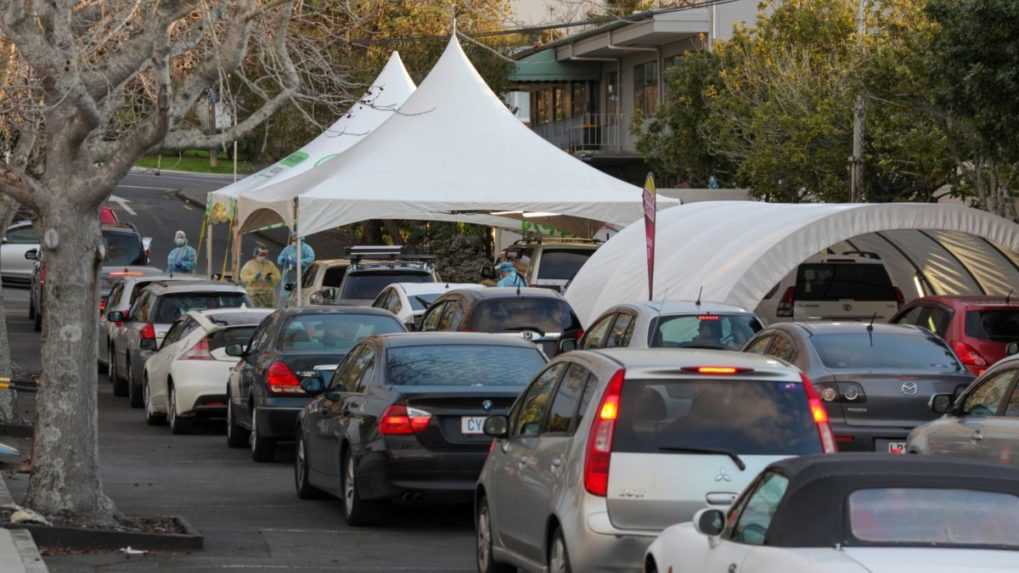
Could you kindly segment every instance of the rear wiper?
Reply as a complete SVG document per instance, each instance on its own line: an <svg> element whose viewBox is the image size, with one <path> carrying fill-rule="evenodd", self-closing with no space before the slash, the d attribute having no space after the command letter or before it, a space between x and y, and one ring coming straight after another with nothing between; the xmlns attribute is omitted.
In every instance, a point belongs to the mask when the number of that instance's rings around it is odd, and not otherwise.
<svg viewBox="0 0 1019 573"><path fill-rule="evenodd" d="M746 465L737 453L729 450L679 446L659 446L658 451L708 454L723 455L729 457L742 472L746 469Z"/></svg>
<svg viewBox="0 0 1019 573"><path fill-rule="evenodd" d="M431 301L420 296L414 296L415 299L427 309L430 305Z"/></svg>

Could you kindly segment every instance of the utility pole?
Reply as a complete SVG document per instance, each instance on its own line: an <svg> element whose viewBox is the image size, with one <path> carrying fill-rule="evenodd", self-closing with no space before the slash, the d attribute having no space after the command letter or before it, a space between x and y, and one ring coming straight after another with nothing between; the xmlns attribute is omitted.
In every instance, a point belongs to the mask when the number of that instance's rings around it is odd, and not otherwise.
<svg viewBox="0 0 1019 573"><path fill-rule="evenodd" d="M851 179L850 202L865 201L863 190L864 164L864 150L865 98L862 92L857 96L854 109L853 144L853 154L850 160ZM857 19L858 39L861 57L863 56L865 48L864 38L866 33L866 0L859 0Z"/></svg>

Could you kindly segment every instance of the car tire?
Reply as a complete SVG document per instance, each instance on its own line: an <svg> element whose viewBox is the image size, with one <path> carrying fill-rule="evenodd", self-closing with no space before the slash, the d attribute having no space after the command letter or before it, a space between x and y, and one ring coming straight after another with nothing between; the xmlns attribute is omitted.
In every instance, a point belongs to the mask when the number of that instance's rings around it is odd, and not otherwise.
<svg viewBox="0 0 1019 573"><path fill-rule="evenodd" d="M42 312L40 307L39 311L34 313L33 328L34 332L41 332L42 326Z"/></svg>
<svg viewBox="0 0 1019 573"><path fill-rule="evenodd" d="M565 540L561 528L557 527L552 535L548 553L548 564L547 571L550 573L571 573L571 569L570 562Z"/></svg>
<svg viewBox="0 0 1019 573"><path fill-rule="evenodd" d="M30 320L34 320L36 316L36 313L34 297L31 293L30 289L30 298L28 308L28 317Z"/></svg>
<svg viewBox="0 0 1019 573"><path fill-rule="evenodd" d="M511 573L516 571L515 567L495 560L493 549L493 529L490 510L487 502L487 498L481 497L478 503L478 509L476 517L476 555L477 569L479 573Z"/></svg>
<svg viewBox="0 0 1019 573"><path fill-rule="evenodd" d="M249 437L248 431L237 424L237 422L231 398L227 396L227 410L226 433L227 445L232 448L242 448L248 445Z"/></svg>
<svg viewBox="0 0 1019 573"><path fill-rule="evenodd" d="M378 516L377 503L369 502L362 499L356 469L355 458L348 452L344 452L341 463L340 489L344 504L344 517L347 524L353 527L369 525L375 522Z"/></svg>
<svg viewBox="0 0 1019 573"><path fill-rule="evenodd" d="M644 573L658 573L657 565L654 559L649 555L646 560L644 569Z"/></svg>
<svg viewBox="0 0 1019 573"><path fill-rule="evenodd" d="M107 355L105 363L97 358L97 370L100 374L108 372L108 368L109 362L108 363L109 356Z"/></svg>
<svg viewBox="0 0 1019 573"><path fill-rule="evenodd" d="M144 404L143 402L142 391L140 384L136 384L131 363L128 361L126 365L127 375L127 381L129 404L131 408L142 408Z"/></svg>
<svg viewBox="0 0 1019 573"><path fill-rule="evenodd" d="M111 348L111 360L109 374L110 379L113 385L113 395L115 396L122 397L127 395L127 384L120 375L119 369L117 366L115 355L115 351Z"/></svg>
<svg viewBox="0 0 1019 573"><path fill-rule="evenodd" d="M251 409L251 429L248 437L250 446L252 459L257 462L271 462L275 460L276 445L275 440L263 437L260 432L257 425L257 419L256 410L253 406Z"/></svg>
<svg viewBox="0 0 1019 573"><path fill-rule="evenodd" d="M172 383L168 385L167 416L167 420L172 434L177 435L190 434L192 429L192 420L179 417L177 414L175 390Z"/></svg>
<svg viewBox="0 0 1019 573"><path fill-rule="evenodd" d="M321 497L321 492L309 483L308 478L308 472L309 466L306 447L302 428L297 427L297 441L295 450L294 474L296 491L298 499L313 499Z"/></svg>
<svg viewBox="0 0 1019 573"><path fill-rule="evenodd" d="M151 402L151 395L147 375L143 384L143 392L145 419L146 424L152 426L161 425L167 421L165 415L155 412L152 407Z"/></svg>

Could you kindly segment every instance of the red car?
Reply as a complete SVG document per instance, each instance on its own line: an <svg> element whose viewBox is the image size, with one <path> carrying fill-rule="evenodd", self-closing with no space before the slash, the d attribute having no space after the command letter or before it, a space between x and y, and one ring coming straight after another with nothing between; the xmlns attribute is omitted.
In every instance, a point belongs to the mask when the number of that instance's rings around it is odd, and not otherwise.
<svg viewBox="0 0 1019 573"><path fill-rule="evenodd" d="M114 208L107 206L100 206L99 211L100 223L103 225L114 225L119 224L119 218Z"/></svg>
<svg viewBox="0 0 1019 573"><path fill-rule="evenodd" d="M980 375L993 364L1007 356L1009 343L1019 342L1019 297L963 296L930 296L916 299L907 304L891 319L890 323L916 325L929 329L942 337L950 345L964 365L975 375Z"/></svg>

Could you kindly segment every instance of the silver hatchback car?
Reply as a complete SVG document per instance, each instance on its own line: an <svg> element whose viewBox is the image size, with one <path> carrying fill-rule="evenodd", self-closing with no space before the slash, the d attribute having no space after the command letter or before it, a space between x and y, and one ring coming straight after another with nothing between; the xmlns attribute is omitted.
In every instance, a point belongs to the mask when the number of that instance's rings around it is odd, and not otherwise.
<svg viewBox="0 0 1019 573"><path fill-rule="evenodd" d="M580 342L580 349L586 349L623 347L636 349L659 348L690 348L732 350L741 350L748 340L764 327L762 321L752 312L740 307L711 302L664 301L623 304L609 308L595 319Z"/></svg>
<svg viewBox="0 0 1019 573"><path fill-rule="evenodd" d="M476 488L476 512L478 568L482 573L514 570L567 572L640 571L645 549L664 528L690 518L706 505L726 508L766 465L786 457L836 451L822 400L799 370L777 359L725 351L703 350L680 351L604 349L566 353L553 360L533 381L506 416L490 416L485 423L485 433L495 439Z"/></svg>

